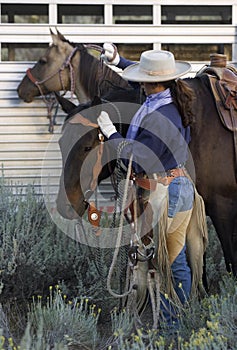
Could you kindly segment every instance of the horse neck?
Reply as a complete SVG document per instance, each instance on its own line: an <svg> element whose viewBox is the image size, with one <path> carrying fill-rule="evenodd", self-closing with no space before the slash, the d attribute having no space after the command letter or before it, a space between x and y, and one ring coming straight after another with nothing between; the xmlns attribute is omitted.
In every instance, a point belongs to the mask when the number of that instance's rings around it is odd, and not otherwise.
<svg viewBox="0 0 237 350"><path fill-rule="evenodd" d="M128 88L128 83L116 72L98 60L98 59L91 55L86 51L79 51L74 60L75 82L75 93L80 103L84 103L94 98L94 96L103 96L117 87Z"/></svg>
<svg viewBox="0 0 237 350"><path fill-rule="evenodd" d="M84 90L82 85L79 83L81 82L77 83L76 82L75 89L75 94L80 104L81 103L85 103L90 99L89 97Z"/></svg>
<svg viewBox="0 0 237 350"><path fill-rule="evenodd" d="M77 52L72 61L72 65L74 74L74 78L75 90L74 92L77 98L80 103L84 103L88 102L89 99L90 101L90 97L87 90L83 84L81 83L80 76L80 68L79 70L80 64L80 52ZM71 86L68 87L68 90L72 90L71 89L72 84L71 79L73 77L69 77L70 84Z"/></svg>

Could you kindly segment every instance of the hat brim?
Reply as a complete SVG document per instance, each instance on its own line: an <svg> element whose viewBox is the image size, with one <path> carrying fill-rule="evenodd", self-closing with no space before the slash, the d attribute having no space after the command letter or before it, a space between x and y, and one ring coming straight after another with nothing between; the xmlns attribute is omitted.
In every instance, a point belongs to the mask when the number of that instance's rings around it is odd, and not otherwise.
<svg viewBox="0 0 237 350"><path fill-rule="evenodd" d="M139 62L131 65L124 69L122 76L125 80L137 82L162 82L166 81L173 80L187 73L191 70L191 66L188 62L180 61L175 61L175 70L176 71L171 74L165 75L150 75L144 71L140 70Z"/></svg>

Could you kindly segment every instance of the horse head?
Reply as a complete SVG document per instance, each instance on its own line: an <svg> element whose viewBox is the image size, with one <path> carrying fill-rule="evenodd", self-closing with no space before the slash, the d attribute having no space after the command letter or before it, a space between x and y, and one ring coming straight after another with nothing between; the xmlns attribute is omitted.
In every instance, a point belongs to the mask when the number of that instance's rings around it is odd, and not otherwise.
<svg viewBox="0 0 237 350"><path fill-rule="evenodd" d="M96 50L102 52L102 48L98 46L90 44L75 44L66 39L59 31L55 34L50 30L52 40L51 44L33 67L28 69L26 74L17 88L18 96L26 102L32 102L36 96L45 95L51 92L66 91L71 91L72 96L75 93L81 104L93 99L95 95L102 95L116 87L128 87L128 82L122 79L120 75L105 64L92 54Z"/></svg>
<svg viewBox="0 0 237 350"><path fill-rule="evenodd" d="M51 31L52 44L51 44L33 67L28 69L25 76L18 86L17 91L20 98L27 102L31 102L36 96L45 95L51 92L63 90L67 91L71 89L70 72L74 71L79 60L79 56L75 53L80 49L85 49L82 45L75 47L60 33L55 34Z"/></svg>
<svg viewBox="0 0 237 350"><path fill-rule="evenodd" d="M62 158L62 170L58 195L56 200L58 212L64 217L68 219L72 219L83 215L87 207L87 200L92 193L93 189L92 184L93 180L92 176L93 172L93 166L96 162L97 152L100 142L96 121L99 111L97 102L94 107L94 101L78 106L62 97L56 96L63 109L68 114L63 127L62 135L59 142Z"/></svg>

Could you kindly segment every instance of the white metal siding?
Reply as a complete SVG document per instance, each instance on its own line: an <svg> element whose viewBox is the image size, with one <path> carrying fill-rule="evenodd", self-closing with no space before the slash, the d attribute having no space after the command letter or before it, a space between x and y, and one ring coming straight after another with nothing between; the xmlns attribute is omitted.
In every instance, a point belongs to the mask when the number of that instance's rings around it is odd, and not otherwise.
<svg viewBox="0 0 237 350"><path fill-rule="evenodd" d="M25 103L19 99L16 89L26 70L33 63L12 63L14 62L7 63L1 62L0 67L0 163L3 168L4 176L6 180L16 184L14 186L33 183L39 186L41 181L41 171L43 163L51 172L56 172L57 177L60 171L60 161L57 150L58 149L57 140L65 114L59 110L57 120L58 124L55 128L55 134L52 136L48 131L47 109L41 98L35 99L35 101L29 104ZM47 155L51 158L47 163L44 159L47 148L50 141L52 145Z"/></svg>

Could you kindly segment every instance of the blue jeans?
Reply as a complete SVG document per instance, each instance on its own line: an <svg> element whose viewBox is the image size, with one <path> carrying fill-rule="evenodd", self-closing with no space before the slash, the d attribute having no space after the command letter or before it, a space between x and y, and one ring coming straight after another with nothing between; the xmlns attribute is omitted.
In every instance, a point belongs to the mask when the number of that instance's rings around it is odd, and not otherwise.
<svg viewBox="0 0 237 350"><path fill-rule="evenodd" d="M170 184L168 189L169 193L169 197L168 216L171 218L175 217L175 215L179 212L183 212L191 209L193 205L194 195L194 190L193 185L190 180L186 177L176 177Z"/></svg>
<svg viewBox="0 0 237 350"><path fill-rule="evenodd" d="M189 297L191 289L191 271L188 265L186 255L186 247L184 247L180 253L171 266L172 271L174 279L174 288L182 304L185 304ZM161 294L162 301L160 306L161 312L162 310L163 317L167 326L178 326L178 319L176 315L176 311L168 299L165 298L163 294Z"/></svg>
<svg viewBox="0 0 237 350"><path fill-rule="evenodd" d="M175 219L175 215L180 212L184 212L189 211L192 209L194 197L194 190L193 185L189 179L185 177L178 177L173 180L169 186L169 198L168 217ZM173 277L174 288L182 304L184 304L188 299L190 295L191 289L191 270L188 264L186 253L186 246L184 245L181 251L178 255L173 262L171 266ZM161 301L161 310L166 321L167 325L171 326L178 323L177 317L174 309L171 303L161 294L162 303Z"/></svg>

